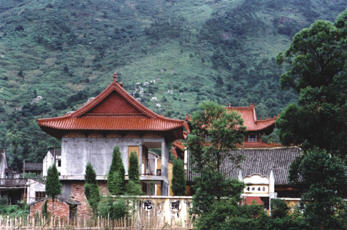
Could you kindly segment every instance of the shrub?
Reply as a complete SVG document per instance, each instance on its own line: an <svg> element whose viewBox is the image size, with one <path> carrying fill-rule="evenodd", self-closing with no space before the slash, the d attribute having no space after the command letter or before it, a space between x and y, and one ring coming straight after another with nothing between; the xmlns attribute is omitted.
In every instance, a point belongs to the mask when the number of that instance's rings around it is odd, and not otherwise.
<svg viewBox="0 0 347 230"><path fill-rule="evenodd" d="M108 217L109 214L110 219L116 219L123 218L128 216L128 207L126 202L122 199L114 199L110 197L108 197L103 199L99 202L98 209L98 214L103 217Z"/></svg>
<svg viewBox="0 0 347 230"><path fill-rule="evenodd" d="M138 162L137 153L135 152L131 152L129 162L129 180L138 181L139 181L139 175Z"/></svg>
<svg viewBox="0 0 347 230"><path fill-rule="evenodd" d="M129 180L126 186L126 194L129 195L143 195L142 188L141 189L141 184L135 181L131 180Z"/></svg>
<svg viewBox="0 0 347 230"><path fill-rule="evenodd" d="M179 159L175 159L173 163L173 171L172 186L172 190L175 196L176 195L185 195L186 183L185 179L184 166L183 162Z"/></svg>
<svg viewBox="0 0 347 230"><path fill-rule="evenodd" d="M283 218L287 216L288 214L289 208L283 200L276 199L272 199L271 202L272 213L271 211L272 218Z"/></svg>

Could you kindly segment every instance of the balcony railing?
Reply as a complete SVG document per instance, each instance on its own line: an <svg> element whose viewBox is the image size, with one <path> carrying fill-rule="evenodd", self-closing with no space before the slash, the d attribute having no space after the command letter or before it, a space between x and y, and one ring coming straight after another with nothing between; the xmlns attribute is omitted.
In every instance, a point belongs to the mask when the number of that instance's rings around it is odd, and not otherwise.
<svg viewBox="0 0 347 230"><path fill-rule="evenodd" d="M22 178L0 178L0 187L25 187L27 180L28 179Z"/></svg>

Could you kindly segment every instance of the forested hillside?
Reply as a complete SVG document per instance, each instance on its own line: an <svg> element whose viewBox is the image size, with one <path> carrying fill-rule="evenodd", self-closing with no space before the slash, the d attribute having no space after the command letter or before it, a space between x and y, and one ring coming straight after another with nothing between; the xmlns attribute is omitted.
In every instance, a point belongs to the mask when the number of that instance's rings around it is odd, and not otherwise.
<svg viewBox="0 0 347 230"><path fill-rule="evenodd" d="M248 105L252 102L256 104L259 117L276 115L291 101L296 100L296 96L293 92L280 90L279 76L282 71L274 60L277 53L287 48L293 35L301 29L308 26L317 19L332 20L347 7L347 2L343 0L155 0L75 0L71 1L57 0L0 0L0 140L2 147L6 148L9 156L9 163L15 168L21 168L22 160L41 161L48 147L59 145L58 141L49 137L39 129L36 123L36 118L62 115L79 107L91 97L95 96L110 83L114 71L118 71L120 80L128 91L156 112L167 116L180 118L194 110L199 102L209 99L221 104Z"/></svg>

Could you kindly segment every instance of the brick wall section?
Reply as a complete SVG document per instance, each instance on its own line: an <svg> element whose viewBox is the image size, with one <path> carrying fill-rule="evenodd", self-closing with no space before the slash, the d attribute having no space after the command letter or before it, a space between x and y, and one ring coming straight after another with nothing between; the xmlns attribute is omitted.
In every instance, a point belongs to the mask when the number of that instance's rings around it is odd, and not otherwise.
<svg viewBox="0 0 347 230"><path fill-rule="evenodd" d="M77 215L80 216L84 216L89 217L92 215L92 211L88 203L88 201L84 193L84 182L80 181L82 182L73 182L71 185L72 190L71 191L71 198L72 200L80 202L80 205L77 206ZM107 184L107 182L99 181L98 183L100 194L101 195L108 195Z"/></svg>
<svg viewBox="0 0 347 230"><path fill-rule="evenodd" d="M66 219L69 218L69 206L67 203L56 200L54 202L54 210L53 208L53 204L52 199L48 199L47 208L49 214L58 217ZM37 213L40 214L42 213L42 208L45 202L45 200L42 200L30 206L30 215L33 216Z"/></svg>
<svg viewBox="0 0 347 230"><path fill-rule="evenodd" d="M77 216L87 216L87 217L91 216L92 212L85 195L84 192L84 182L73 182L71 185L71 195L70 197L72 200L80 202L80 205L77 206Z"/></svg>

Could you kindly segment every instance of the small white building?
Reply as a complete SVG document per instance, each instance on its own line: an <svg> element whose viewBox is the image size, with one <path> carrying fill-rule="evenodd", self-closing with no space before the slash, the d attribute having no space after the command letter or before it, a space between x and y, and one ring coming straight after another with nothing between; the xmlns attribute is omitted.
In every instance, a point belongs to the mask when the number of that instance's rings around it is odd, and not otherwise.
<svg viewBox="0 0 347 230"><path fill-rule="evenodd" d="M43 160L43 177L45 177L47 176L47 172L49 168L50 167L55 163L56 166L59 174L60 176L61 170L61 149L59 148L50 148L47 153Z"/></svg>
<svg viewBox="0 0 347 230"><path fill-rule="evenodd" d="M27 204L30 204L34 202L45 198L46 195L45 190L45 186L44 182L37 179L28 179L26 184L27 188L26 197Z"/></svg>

